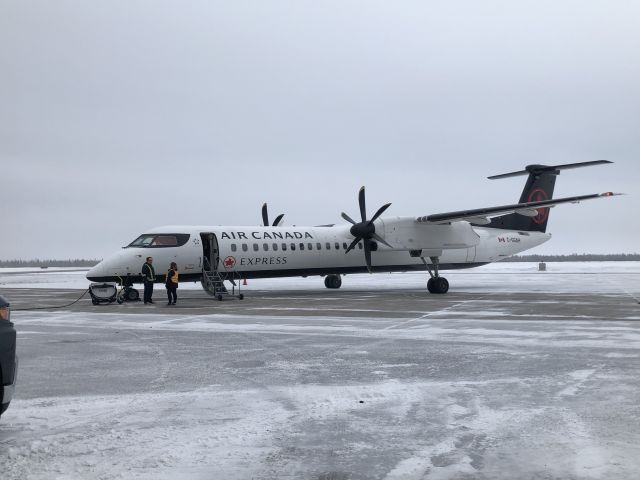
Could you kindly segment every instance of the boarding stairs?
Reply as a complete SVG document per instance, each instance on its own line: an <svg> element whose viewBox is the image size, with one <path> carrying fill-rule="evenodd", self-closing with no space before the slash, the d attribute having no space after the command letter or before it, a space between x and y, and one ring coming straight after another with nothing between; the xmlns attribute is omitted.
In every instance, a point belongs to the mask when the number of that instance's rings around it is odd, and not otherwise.
<svg viewBox="0 0 640 480"><path fill-rule="evenodd" d="M202 281L202 285L205 291L210 295L221 301L224 296L234 296L241 300L245 297L241 292L241 287L240 276L235 272L224 272L203 270ZM231 282L232 286L231 292L227 289L224 283L226 281Z"/></svg>

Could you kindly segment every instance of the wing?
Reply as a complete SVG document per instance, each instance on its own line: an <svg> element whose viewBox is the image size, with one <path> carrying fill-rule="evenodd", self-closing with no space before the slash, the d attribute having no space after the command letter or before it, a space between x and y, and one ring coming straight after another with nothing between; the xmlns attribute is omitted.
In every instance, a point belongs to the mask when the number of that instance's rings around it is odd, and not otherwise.
<svg viewBox="0 0 640 480"><path fill-rule="evenodd" d="M578 203L582 201L614 196L623 194L608 192L598 194L594 194L531 202L476 209L435 214L419 217L416 220L423 223L440 224L458 221L466 221L482 225L490 223L488 218L500 215L512 213L517 213L525 216L534 217L539 213L537 208L544 208L566 203Z"/></svg>

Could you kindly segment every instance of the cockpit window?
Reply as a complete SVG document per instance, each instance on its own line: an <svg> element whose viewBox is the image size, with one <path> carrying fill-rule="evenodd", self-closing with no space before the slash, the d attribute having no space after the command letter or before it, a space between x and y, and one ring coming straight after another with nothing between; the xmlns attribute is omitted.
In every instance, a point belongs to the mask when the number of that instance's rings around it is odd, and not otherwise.
<svg viewBox="0 0 640 480"><path fill-rule="evenodd" d="M126 247L147 248L156 248L179 247L187 243L190 237L190 234L143 234Z"/></svg>

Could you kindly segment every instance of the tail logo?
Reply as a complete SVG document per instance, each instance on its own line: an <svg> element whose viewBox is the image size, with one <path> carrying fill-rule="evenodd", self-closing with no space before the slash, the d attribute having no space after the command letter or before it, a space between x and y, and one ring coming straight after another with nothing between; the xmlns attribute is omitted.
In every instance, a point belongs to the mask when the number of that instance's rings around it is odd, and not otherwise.
<svg viewBox="0 0 640 480"><path fill-rule="evenodd" d="M540 188L536 188L530 192L528 198L528 202L534 202L548 200L549 198L547 194L544 190ZM537 208L538 215L532 218L533 222L537 224L542 224L547 221L549 214L549 208Z"/></svg>

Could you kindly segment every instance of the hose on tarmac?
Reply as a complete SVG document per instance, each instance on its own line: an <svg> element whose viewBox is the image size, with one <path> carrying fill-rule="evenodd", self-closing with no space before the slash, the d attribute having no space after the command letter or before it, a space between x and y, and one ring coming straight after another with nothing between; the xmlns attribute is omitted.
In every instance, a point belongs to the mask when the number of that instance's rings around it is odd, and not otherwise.
<svg viewBox="0 0 640 480"><path fill-rule="evenodd" d="M45 310L63 308L71 306L80 301L89 291L87 288L82 294L82 295L72 302L64 305L54 306L37 307L23 308L12 308L11 312L22 311Z"/></svg>

